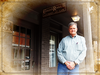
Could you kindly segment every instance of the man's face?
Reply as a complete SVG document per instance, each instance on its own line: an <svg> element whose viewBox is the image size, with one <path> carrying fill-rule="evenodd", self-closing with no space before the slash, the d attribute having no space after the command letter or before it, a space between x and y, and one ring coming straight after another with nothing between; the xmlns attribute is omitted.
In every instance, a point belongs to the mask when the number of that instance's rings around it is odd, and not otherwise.
<svg viewBox="0 0 100 75"><path fill-rule="evenodd" d="M69 31L70 35L76 35L78 29L77 28L75 24L73 26L72 24L69 28Z"/></svg>

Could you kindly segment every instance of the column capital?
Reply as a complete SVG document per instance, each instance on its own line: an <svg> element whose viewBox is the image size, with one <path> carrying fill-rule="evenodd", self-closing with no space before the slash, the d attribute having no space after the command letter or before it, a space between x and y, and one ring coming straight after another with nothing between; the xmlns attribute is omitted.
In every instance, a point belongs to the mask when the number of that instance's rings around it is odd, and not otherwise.
<svg viewBox="0 0 100 75"><path fill-rule="evenodd" d="M3 19L2 20L2 25L1 26L2 30L0 30L4 32L8 32L12 33L13 29L13 22L9 20Z"/></svg>

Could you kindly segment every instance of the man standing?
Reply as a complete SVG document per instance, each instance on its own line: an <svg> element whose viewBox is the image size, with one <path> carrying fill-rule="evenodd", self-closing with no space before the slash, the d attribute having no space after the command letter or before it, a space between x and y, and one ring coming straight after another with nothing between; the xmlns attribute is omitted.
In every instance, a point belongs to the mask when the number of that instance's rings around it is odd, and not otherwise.
<svg viewBox="0 0 100 75"><path fill-rule="evenodd" d="M81 36L77 35L77 29L78 31L77 24L78 23L70 22L68 26L70 35L65 37L66 38L63 38L59 44L59 46L57 50L57 54L59 62L58 65L57 75L80 75L78 74L79 70L79 65L84 59L86 55L86 50L87 50L85 42L85 38Z"/></svg>

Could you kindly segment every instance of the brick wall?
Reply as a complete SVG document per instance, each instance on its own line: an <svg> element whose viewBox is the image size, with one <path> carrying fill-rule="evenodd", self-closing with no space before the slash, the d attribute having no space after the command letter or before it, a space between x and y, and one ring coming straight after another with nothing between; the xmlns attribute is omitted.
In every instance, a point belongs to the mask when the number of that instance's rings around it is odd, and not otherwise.
<svg viewBox="0 0 100 75"><path fill-rule="evenodd" d="M49 35L50 37L49 30L50 32L49 26L50 22L48 18L46 18L42 20L42 42L41 55L41 72L48 72L49 70Z"/></svg>

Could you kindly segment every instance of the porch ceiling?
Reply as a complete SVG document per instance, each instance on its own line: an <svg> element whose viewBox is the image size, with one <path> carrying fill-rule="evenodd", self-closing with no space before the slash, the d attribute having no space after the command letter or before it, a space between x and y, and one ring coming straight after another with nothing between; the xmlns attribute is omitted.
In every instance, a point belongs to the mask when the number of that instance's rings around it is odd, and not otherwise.
<svg viewBox="0 0 100 75"><path fill-rule="evenodd" d="M65 2L64 0L58 0L60 1L55 0L51 1L47 0L49 1L29 1L26 3L27 2L23 3L24 6L39 13L41 16L41 20L43 18L42 15L43 9L53 6L60 3ZM78 15L81 16L83 16L77 12L79 11L78 10L82 9L81 8L79 9L75 9L80 6L76 6L72 4L74 6L71 6L67 5L67 11L63 13L58 14L51 16L50 16L53 20L57 21L66 26L68 26L68 23L72 21L71 17L74 15L75 15L76 11ZM77 30L81 33L83 33L82 19L81 17L81 24L80 22L76 22L80 25L78 26L79 30ZM83 11L79 12L81 13ZM80 7L82 7L81 5ZM66 1L66 3L67 3L67 2Z"/></svg>

